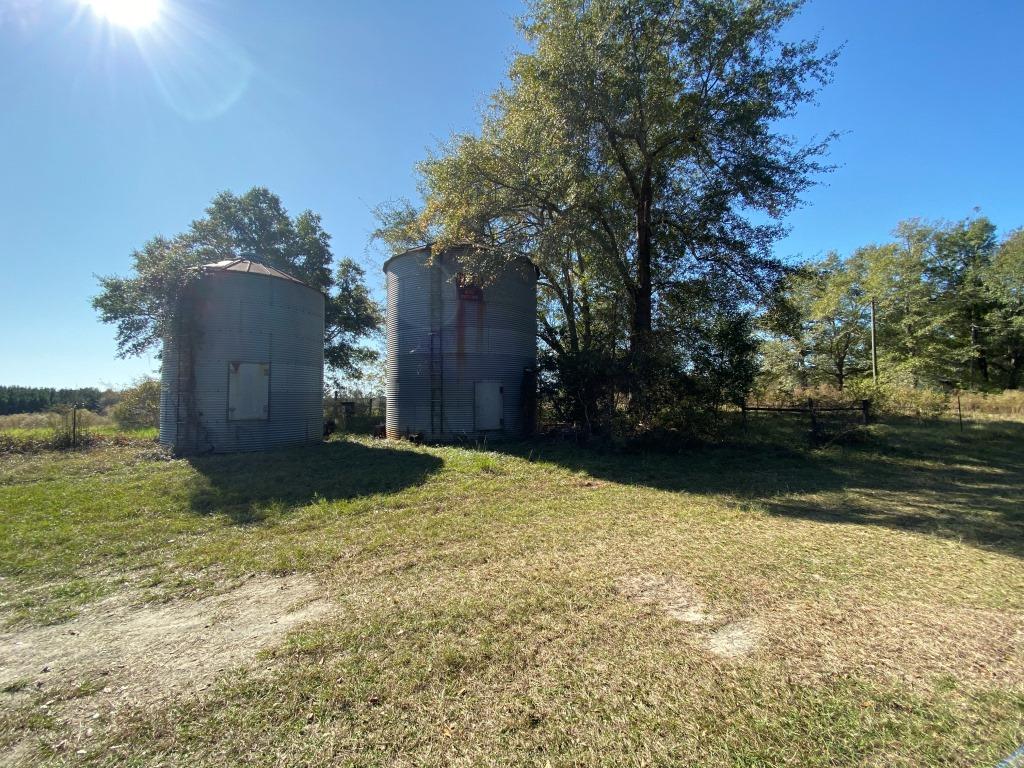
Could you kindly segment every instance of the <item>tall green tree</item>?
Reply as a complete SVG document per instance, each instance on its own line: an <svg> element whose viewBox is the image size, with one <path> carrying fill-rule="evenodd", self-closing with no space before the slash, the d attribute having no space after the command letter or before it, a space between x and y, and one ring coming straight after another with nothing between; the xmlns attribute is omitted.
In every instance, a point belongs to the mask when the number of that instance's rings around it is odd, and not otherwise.
<svg viewBox="0 0 1024 768"><path fill-rule="evenodd" d="M775 381L786 379L804 386L824 371L841 388L849 377L867 374L867 306L875 302L880 382L884 384L915 387L938 387L952 383L967 387L1019 387L1024 368L1024 237L1018 229L999 245L994 224L981 216L952 223L910 219L897 224L892 242L859 248L846 260L833 254L822 263L810 264L787 287L784 304L796 314L779 323L769 314L763 323L771 338L765 348L765 360Z"/></svg>
<svg viewBox="0 0 1024 768"><path fill-rule="evenodd" d="M1021 386L1024 375L1024 229L1018 229L1008 236L989 265L985 269L982 276L985 303L987 308L984 324L991 366L1000 372L1000 383L1011 389L1016 389Z"/></svg>
<svg viewBox="0 0 1024 768"><path fill-rule="evenodd" d="M936 383L949 376L950 362L949 324L951 316L948 306L942 299L942 287L929 278L930 264L934 261L935 228L918 220L900 222L894 231L895 241L886 244L867 246L856 250L850 259L861 276L861 289L865 303L875 301L876 329L880 379L884 382L913 386Z"/></svg>
<svg viewBox="0 0 1024 768"><path fill-rule="evenodd" d="M640 404L671 340L679 312L665 313L660 303L674 291L697 281L729 287L729 301L761 302L787 271L771 254L771 246L784 230L780 222L820 171L828 139L802 146L778 127L830 79L836 54L819 52L814 41L782 42L781 29L798 10L800 2L709 0L535 0L520 25L531 50L513 58L509 86L495 94L478 136L459 136L421 166L429 221L438 228L440 243L471 243L482 265L525 254L537 263L557 321L543 328L548 337L571 349L586 337L587 311L604 291L623 318L622 337L610 328L613 348L624 347L628 390Z"/></svg>
<svg viewBox="0 0 1024 768"><path fill-rule="evenodd" d="M319 215L309 210L293 217L288 214L279 197L265 188L256 187L241 196L226 191L215 196L202 218L193 221L188 230L171 238L156 236L132 254L133 275L99 277L100 292L92 301L103 322L116 325L119 357L133 356L160 345L169 328L179 297L203 264L229 259L249 259L277 267L325 293L325 362L333 369L352 374L377 354L363 341L380 326L381 312L366 288L364 270L350 259L342 259L335 265L328 234L323 230Z"/></svg>
<svg viewBox="0 0 1024 768"><path fill-rule="evenodd" d="M985 317L991 308L984 286L984 275L997 248L996 226L986 217L978 217L936 227L934 253L927 275L939 288L943 302L949 313L948 331L951 342L951 352L958 370L956 378L965 384L983 386L989 384L989 345L984 333Z"/></svg>
<svg viewBox="0 0 1024 768"><path fill-rule="evenodd" d="M789 279L787 300L796 314L784 324L776 325L776 345L768 350L774 364L791 370L772 370L772 376L784 376L805 386L824 382L842 391L851 379L870 370L867 309L861 285L862 274L854 260L843 261L834 251L821 261L808 264Z"/></svg>

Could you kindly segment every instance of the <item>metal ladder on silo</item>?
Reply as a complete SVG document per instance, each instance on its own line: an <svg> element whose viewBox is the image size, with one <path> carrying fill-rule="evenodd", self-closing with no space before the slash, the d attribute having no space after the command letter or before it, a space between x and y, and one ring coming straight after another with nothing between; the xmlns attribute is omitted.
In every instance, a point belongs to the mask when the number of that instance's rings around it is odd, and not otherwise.
<svg viewBox="0 0 1024 768"><path fill-rule="evenodd" d="M430 268L430 364L429 368L430 384L430 436L440 435L443 431L443 371L442 302L443 272L441 266L441 254L431 255L432 261Z"/></svg>

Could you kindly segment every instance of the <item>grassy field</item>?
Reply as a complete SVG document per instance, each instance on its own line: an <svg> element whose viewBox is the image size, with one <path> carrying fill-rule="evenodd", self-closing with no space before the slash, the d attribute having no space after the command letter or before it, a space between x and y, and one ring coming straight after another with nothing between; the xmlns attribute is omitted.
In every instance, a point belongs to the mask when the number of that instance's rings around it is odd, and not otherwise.
<svg viewBox="0 0 1024 768"><path fill-rule="evenodd" d="M154 427L145 427L128 431L111 424L99 424L101 425L90 426L83 430L83 434L103 438L126 437L132 439L156 439L158 430ZM3 434L17 440L41 440L53 435L55 429L47 427L20 427L1 430Z"/></svg>
<svg viewBox="0 0 1024 768"><path fill-rule="evenodd" d="M621 455L539 443L489 452L354 439L274 453L171 460L149 443L109 444L88 451L0 456L0 642L1 761L26 765L493 765L992 766L1024 742L1024 422L971 422L964 433L948 422L877 425L862 445L810 450L794 439L707 448L678 455ZM104 638L117 652L92 658L89 638Z"/></svg>
<svg viewBox="0 0 1024 768"><path fill-rule="evenodd" d="M0 461L5 454L18 453L36 453L49 451L71 445L72 441L71 431L57 429L52 426L0 427ZM112 424L91 424L76 435L76 440L80 446L110 444L125 444L133 442L155 441L158 429L151 427L126 430Z"/></svg>

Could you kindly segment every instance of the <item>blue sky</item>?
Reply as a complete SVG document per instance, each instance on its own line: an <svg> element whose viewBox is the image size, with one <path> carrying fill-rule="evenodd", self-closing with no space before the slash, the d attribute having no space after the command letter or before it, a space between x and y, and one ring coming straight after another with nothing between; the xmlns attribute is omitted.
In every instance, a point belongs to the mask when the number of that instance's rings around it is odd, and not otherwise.
<svg viewBox="0 0 1024 768"><path fill-rule="evenodd" d="M308 207L321 213L337 254L363 261L374 289L382 289L381 256L368 246L372 207L384 200L415 195L414 163L451 131L472 130L485 97L502 80L509 55L518 43L513 21L522 5L512 0L437 2L273 0L166 0L162 20L138 35L102 22L76 0L0 0L0 276L0 383L61 386L120 385L156 369L157 359L116 360L112 328L98 322L88 300L96 291L93 274L127 273L131 251L156 234L174 234L186 228L216 192L268 185L295 214ZM792 131L804 139L836 130L843 132L830 158L841 167L807 196L807 205L788 219L793 233L778 246L780 256L808 257L882 240L902 217L962 218L978 207L1004 231L1024 225L1024 143L1019 132L1024 120L1020 33L1024 25L1024 2L811 0L788 34L819 35L826 47L846 43L833 84L791 124Z"/></svg>

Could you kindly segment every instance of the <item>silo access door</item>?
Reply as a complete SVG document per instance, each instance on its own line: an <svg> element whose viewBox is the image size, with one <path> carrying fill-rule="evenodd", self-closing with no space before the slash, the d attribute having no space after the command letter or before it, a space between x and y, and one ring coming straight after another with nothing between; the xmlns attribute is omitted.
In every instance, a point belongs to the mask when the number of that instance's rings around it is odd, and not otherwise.
<svg viewBox="0 0 1024 768"><path fill-rule="evenodd" d="M475 428L478 431L503 429L503 386L498 382L484 381L475 383Z"/></svg>

